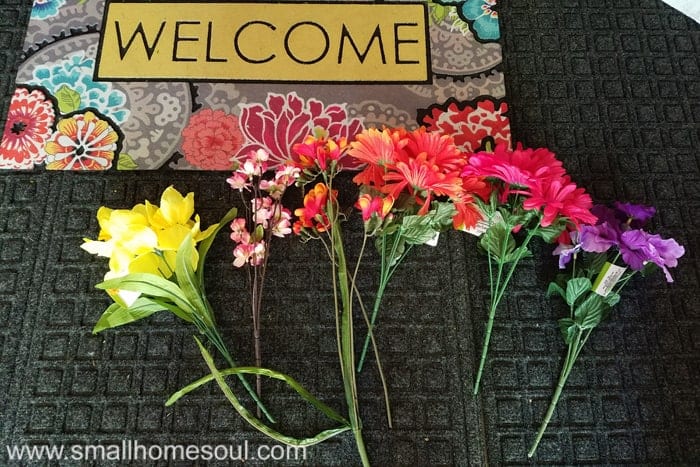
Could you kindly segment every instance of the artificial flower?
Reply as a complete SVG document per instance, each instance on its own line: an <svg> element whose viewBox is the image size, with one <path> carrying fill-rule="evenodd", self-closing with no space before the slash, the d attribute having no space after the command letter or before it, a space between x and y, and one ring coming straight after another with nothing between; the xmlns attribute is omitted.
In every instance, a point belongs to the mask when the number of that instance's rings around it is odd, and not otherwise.
<svg viewBox="0 0 700 467"><path fill-rule="evenodd" d="M596 218L590 211L593 204L589 194L585 194L585 189L578 187L568 177L538 179L531 188L531 196L523 202L523 208L530 210L544 209L541 224L544 227L552 225L558 217L562 216L575 225L595 223Z"/></svg>
<svg viewBox="0 0 700 467"><path fill-rule="evenodd" d="M324 183L318 183L304 196L303 207L295 209L294 213L298 219L294 225L294 231L297 235L304 229L309 229L318 232L324 232L332 227L332 223L329 219L326 209L329 199L334 200L337 196L337 190L330 192L328 186Z"/></svg>
<svg viewBox="0 0 700 467"><path fill-rule="evenodd" d="M631 221L646 222L655 212L655 207L616 202L613 209L598 205L592 210L600 216L596 226L582 226L578 244L575 231L570 233L571 240L562 239L562 243L573 243L573 246L564 246L554 251L560 255L559 268L568 262L567 256L582 254L584 260L578 264L574 261L570 277L559 275L556 281L549 285L547 295L558 295L565 299L569 314L558 322L561 334L568 347L556 388L528 455L533 456L553 415L563 390L576 362L592 332L607 317L612 315L611 310L621 301L621 292L633 277L651 263L663 269L668 283L673 281L668 268L677 266L679 259L686 250L673 239L664 239L660 236L630 226ZM615 264L620 256L631 271Z"/></svg>

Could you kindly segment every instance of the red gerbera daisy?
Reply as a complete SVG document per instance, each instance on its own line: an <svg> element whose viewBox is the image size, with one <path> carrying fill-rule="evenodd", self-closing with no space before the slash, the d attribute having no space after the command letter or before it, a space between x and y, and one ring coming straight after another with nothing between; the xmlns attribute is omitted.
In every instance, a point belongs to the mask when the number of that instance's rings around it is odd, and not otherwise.
<svg viewBox="0 0 700 467"><path fill-rule="evenodd" d="M579 188L566 176L555 179L540 179L533 185L530 197L523 202L523 207L528 210L544 208L541 226L546 227L554 223L558 216L564 216L577 227L580 223L589 224L594 224L598 218L590 212L592 205L592 200L583 188Z"/></svg>

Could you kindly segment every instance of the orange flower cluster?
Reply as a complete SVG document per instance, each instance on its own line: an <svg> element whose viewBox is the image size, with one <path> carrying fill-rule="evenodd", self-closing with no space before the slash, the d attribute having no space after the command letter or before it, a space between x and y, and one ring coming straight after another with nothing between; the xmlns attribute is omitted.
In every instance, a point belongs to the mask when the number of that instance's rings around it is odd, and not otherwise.
<svg viewBox="0 0 700 467"><path fill-rule="evenodd" d="M479 177L461 175L469 159L456 147L451 136L427 131L422 127L411 132L404 129L368 129L357 135L355 139L350 145L349 156L366 165L364 169L353 178L356 183L373 188L394 199L398 199L403 194L408 195L419 208L418 215L424 215L429 211L431 203L436 197L447 197L452 201L457 211L453 219L454 227L459 229L474 226L481 216L474 203L474 195L487 197L487 184Z"/></svg>

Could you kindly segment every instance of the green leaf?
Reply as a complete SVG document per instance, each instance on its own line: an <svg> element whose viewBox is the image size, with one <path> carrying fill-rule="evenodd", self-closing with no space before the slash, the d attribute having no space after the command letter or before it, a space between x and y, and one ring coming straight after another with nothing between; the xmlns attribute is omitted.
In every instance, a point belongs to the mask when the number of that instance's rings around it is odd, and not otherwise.
<svg viewBox="0 0 700 467"><path fill-rule="evenodd" d="M610 307L612 307L618 304L620 300L620 295L614 292L610 292L607 296L603 298L603 301Z"/></svg>
<svg viewBox="0 0 700 467"><path fill-rule="evenodd" d="M573 340L578 330L578 326L575 321L569 318L561 318L558 322L561 334L566 344L570 344Z"/></svg>
<svg viewBox="0 0 700 467"><path fill-rule="evenodd" d="M193 306L178 286L172 282L154 274L136 273L117 278L111 279L98 284L94 287L105 290L110 289L119 289L140 292L146 296L167 299L182 310L190 313L195 311Z"/></svg>
<svg viewBox="0 0 700 467"><path fill-rule="evenodd" d="M545 242L549 243L553 243L561 234L564 231L565 227L564 225L551 225L547 227L537 227L536 235L542 238Z"/></svg>
<svg viewBox="0 0 700 467"><path fill-rule="evenodd" d="M583 277L573 278L568 281L566 287L566 294L565 298L568 305L572 307L575 305L577 299L591 289L592 285L591 281L587 278Z"/></svg>
<svg viewBox="0 0 700 467"><path fill-rule="evenodd" d="M562 298L566 299L566 295L564 290L558 283L554 282L550 282L550 283L547 290L546 297L549 298L555 294L559 294Z"/></svg>
<svg viewBox="0 0 700 467"><path fill-rule="evenodd" d="M424 244L433 238L436 232L429 217L428 216L411 215L403 217L401 235L405 243L417 245Z"/></svg>
<svg viewBox="0 0 700 467"><path fill-rule="evenodd" d="M607 260L607 253L593 253L585 252L583 256L584 266L590 273L589 277L593 277L598 275L603 268Z"/></svg>
<svg viewBox="0 0 700 467"><path fill-rule="evenodd" d="M126 308L115 302L107 308L93 328L93 334L96 334L104 330L124 325L147 317L159 311L166 310L163 306L145 297L139 297L130 307Z"/></svg>
<svg viewBox="0 0 700 467"><path fill-rule="evenodd" d="M60 87L59 87L55 93L55 98L57 99L59 110L62 114L67 114L76 111L80 108L81 101L80 94L76 91L64 84Z"/></svg>
<svg viewBox="0 0 700 467"><path fill-rule="evenodd" d="M201 287L203 287L204 275L204 267L206 256L217 234L224 226L228 226L232 220L237 216L237 208L232 208L222 217L213 233L208 237L200 242L198 247L199 259L197 269L197 277Z"/></svg>
<svg viewBox="0 0 700 467"><path fill-rule="evenodd" d="M118 157L117 166L117 170L135 170L139 168L138 164L135 162L131 156L125 153L120 153Z"/></svg>
<svg viewBox="0 0 700 467"><path fill-rule="evenodd" d="M284 382L295 391L304 399L322 412L331 419L339 422L343 424L349 424L347 420L327 405L315 397L309 392L298 382L290 376L270 369L257 367L236 367L220 370L221 376L242 375L257 375L279 380ZM165 406L171 406L181 398L189 393L210 382L215 381L214 375L208 374L182 388L176 392L166 401Z"/></svg>
<svg viewBox="0 0 700 467"><path fill-rule="evenodd" d="M575 311L574 314L577 322L582 329L591 329L597 326L601 322L605 308L607 307L601 296L595 293L591 292L588 296Z"/></svg>
<svg viewBox="0 0 700 467"><path fill-rule="evenodd" d="M180 288L189 302L193 304L198 313L207 323L211 321L208 310L205 304L200 284L195 274L192 264L192 256L194 249L192 235L188 234L178 248L176 256L175 267L175 274Z"/></svg>
<svg viewBox="0 0 700 467"><path fill-rule="evenodd" d="M343 424L339 427L323 431L313 437L300 439L294 438L283 434L271 428L253 415L243 406L225 381L223 375L216 367L211 355L195 336L195 340L212 376L216 381L225 396L234 408L250 425L266 435L278 441L291 446L308 446L316 444L343 432L350 430L351 428L348 422L343 419Z"/></svg>
<svg viewBox="0 0 700 467"><path fill-rule="evenodd" d="M456 209L452 202L433 202L430 217L430 223L435 231L443 231L452 227L453 222L453 218L456 213Z"/></svg>
<svg viewBox="0 0 700 467"><path fill-rule="evenodd" d="M164 309L169 311L181 319L187 322L193 322L193 318L191 313L185 312L173 304L165 300L156 298L150 299L155 303L156 303L163 307Z"/></svg>
<svg viewBox="0 0 700 467"><path fill-rule="evenodd" d="M513 255L516 246L515 241L510 232L510 228L508 228L504 222L500 222L492 224L485 233L481 237L479 243L484 250L498 261L506 263L514 260L517 255Z"/></svg>
<svg viewBox="0 0 700 467"><path fill-rule="evenodd" d="M393 233L387 233L388 230L383 231L375 240L375 246L381 257L385 258L387 264L384 266L390 267L396 264L406 251L405 242L400 230L393 229Z"/></svg>

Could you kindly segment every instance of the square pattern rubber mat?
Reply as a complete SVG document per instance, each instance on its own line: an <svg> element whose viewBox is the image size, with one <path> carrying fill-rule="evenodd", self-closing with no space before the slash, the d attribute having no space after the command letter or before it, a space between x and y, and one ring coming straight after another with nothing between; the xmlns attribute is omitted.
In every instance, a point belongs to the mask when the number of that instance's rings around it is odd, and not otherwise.
<svg viewBox="0 0 700 467"><path fill-rule="evenodd" d="M578 183L587 187L597 201L625 200L657 206L657 230L687 246L671 285L658 275L632 284L612 318L595 331L576 367L534 461L539 464L693 464L700 461L700 366L699 243L700 201L700 26L659 1L605 0L519 1L502 4L504 64L514 140L555 150ZM119 443L126 438L144 444L261 444L269 442L238 419L216 387L203 388L168 409L162 404L171 393L205 372L188 328L166 315L94 336L89 332L107 301L94 287L107 267L78 248L83 237L97 234L95 212L98 206L128 207L145 199L155 201L167 185L195 192L197 207L208 224L235 202L222 173L152 171L95 175L67 173L0 173L0 427L0 448L10 445ZM529 463L526 454L551 395L565 351L555 320L564 312L559 303L544 298L547 283L557 271L548 247L539 246L533 259L522 264L497 320L481 395L474 399L470 393L483 333L488 290L486 264L471 238L454 233L441 237L437 248L419 247L389 288L378 335L393 405L394 429L386 428L379 379L371 366L360 379L361 404L369 453L374 465L500 465ZM272 263L265 312L263 346L268 365L289 373L334 407L344 406L335 348L328 266L318 245L302 245L293 240L280 242ZM248 316L243 277L230 267L230 247L223 238L216 242L209 271L213 303L227 338L244 362L250 353ZM30 8L26 1L0 1L0 108L7 109ZM325 421L272 383L267 391L288 432L300 433L325 427ZM359 463L351 436L341 436L307 451L307 465L355 465ZM360 225L349 224L351 255L359 249ZM377 283L371 273L362 278L365 290Z"/></svg>

